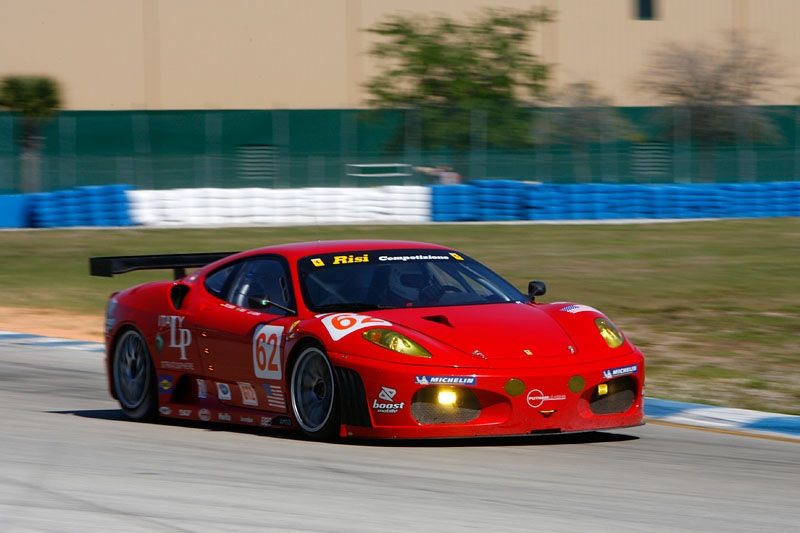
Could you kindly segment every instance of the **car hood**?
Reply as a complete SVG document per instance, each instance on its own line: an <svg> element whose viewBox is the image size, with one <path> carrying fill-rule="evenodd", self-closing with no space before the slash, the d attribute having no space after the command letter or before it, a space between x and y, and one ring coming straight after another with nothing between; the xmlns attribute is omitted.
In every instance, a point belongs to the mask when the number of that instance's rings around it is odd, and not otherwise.
<svg viewBox="0 0 800 533"><path fill-rule="evenodd" d="M552 358L576 357L576 347L574 341L554 318L535 306L518 303L449 307L415 308L389 311L382 317L395 324L436 340L468 355L491 362L496 361L522 360L537 361ZM419 341L424 345L424 339L420 337Z"/></svg>

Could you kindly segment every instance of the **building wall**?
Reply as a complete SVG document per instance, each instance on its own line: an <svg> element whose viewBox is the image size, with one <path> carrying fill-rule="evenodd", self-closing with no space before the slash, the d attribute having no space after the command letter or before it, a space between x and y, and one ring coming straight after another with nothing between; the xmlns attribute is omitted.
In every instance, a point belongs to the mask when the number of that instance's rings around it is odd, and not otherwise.
<svg viewBox="0 0 800 533"><path fill-rule="evenodd" d="M690 43L712 42L728 29L742 29L773 49L787 62L786 82L765 104L796 104L800 82L800 34L795 27L800 17L800 3L796 0L655 0L656 20L637 20L635 13L636 0L103 0L0 0L0 77L15 74L42 74L56 77L63 85L65 110L274 109L356 108L365 106L364 82L377 71L377 65L367 53L374 37L365 31L391 14L443 14L454 17L469 17L485 6L518 8L545 6L557 11L557 22L544 26L532 49L555 67L553 85L557 86L576 81L591 81L618 106L658 105L658 101L637 91L635 82L653 48L673 42Z"/></svg>

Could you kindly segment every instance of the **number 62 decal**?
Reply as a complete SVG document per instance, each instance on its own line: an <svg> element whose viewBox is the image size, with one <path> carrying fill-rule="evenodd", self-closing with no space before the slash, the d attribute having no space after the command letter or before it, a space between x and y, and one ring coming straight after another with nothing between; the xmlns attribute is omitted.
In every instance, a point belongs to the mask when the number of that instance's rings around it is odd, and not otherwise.
<svg viewBox="0 0 800 533"><path fill-rule="evenodd" d="M253 360L255 375L260 378L277 380L282 379L281 352L281 343L284 328L279 326L265 325L260 325L255 332L253 342Z"/></svg>
<svg viewBox="0 0 800 533"><path fill-rule="evenodd" d="M322 322L335 342L350 333L357 330L372 326L391 326L390 322L370 316L351 313L339 313L326 316L322 318Z"/></svg>

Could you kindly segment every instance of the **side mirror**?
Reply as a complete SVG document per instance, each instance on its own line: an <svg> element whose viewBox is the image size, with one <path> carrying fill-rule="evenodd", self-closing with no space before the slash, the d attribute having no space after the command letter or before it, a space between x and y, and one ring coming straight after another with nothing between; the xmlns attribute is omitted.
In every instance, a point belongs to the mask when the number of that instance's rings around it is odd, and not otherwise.
<svg viewBox="0 0 800 533"><path fill-rule="evenodd" d="M250 296L247 298L248 308L256 310L262 310L274 307L284 311L290 314L296 314L296 310L290 308L270 300L268 294L263 296Z"/></svg>
<svg viewBox="0 0 800 533"><path fill-rule="evenodd" d="M269 308L270 304L269 298L266 296L248 296L247 299L248 308L256 310Z"/></svg>
<svg viewBox="0 0 800 533"><path fill-rule="evenodd" d="M531 302L535 302L535 296L541 296L546 294L546 285L544 281L534 280L536 281L530 281L528 287L528 296Z"/></svg>

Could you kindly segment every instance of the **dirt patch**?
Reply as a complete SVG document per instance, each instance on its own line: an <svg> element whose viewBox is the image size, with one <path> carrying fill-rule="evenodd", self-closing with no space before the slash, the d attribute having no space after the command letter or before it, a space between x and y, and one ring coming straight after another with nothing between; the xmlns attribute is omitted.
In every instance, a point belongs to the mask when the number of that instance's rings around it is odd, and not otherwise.
<svg viewBox="0 0 800 533"><path fill-rule="evenodd" d="M103 316L58 312L48 312L40 309L9 307L0 307L0 330L69 339L97 342L103 342Z"/></svg>

